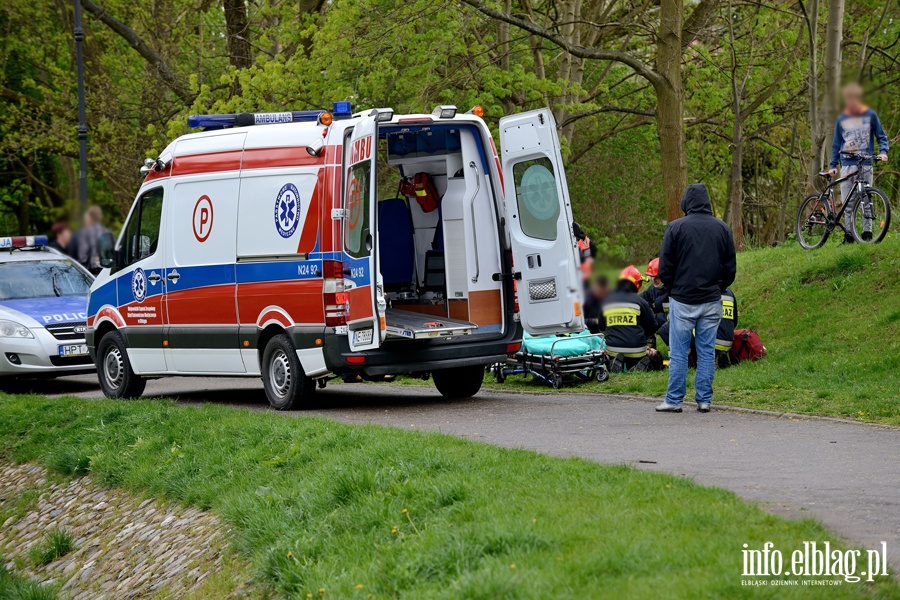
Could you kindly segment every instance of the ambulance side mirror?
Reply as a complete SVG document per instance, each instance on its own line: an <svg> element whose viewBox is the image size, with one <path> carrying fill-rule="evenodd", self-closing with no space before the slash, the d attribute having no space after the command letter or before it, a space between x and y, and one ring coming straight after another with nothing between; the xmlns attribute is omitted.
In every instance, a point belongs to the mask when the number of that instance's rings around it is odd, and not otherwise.
<svg viewBox="0 0 900 600"><path fill-rule="evenodd" d="M107 232L101 235L98 239L98 252L100 265L105 268L111 268L116 266L115 239L112 234Z"/></svg>

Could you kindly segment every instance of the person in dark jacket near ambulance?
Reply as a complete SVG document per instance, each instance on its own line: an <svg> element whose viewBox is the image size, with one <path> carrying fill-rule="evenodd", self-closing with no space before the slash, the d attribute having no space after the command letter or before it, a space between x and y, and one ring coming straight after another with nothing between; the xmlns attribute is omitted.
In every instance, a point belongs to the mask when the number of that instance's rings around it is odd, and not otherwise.
<svg viewBox="0 0 900 600"><path fill-rule="evenodd" d="M670 357L668 386L665 401L655 409L660 412L681 412L686 389L689 348L694 330L698 365L695 381L697 407L700 412L708 412L711 406L715 368L715 346L716 334L722 315L722 295L736 277L736 254L732 235L726 224L713 216L708 192L704 184L694 184L687 188L680 203L685 216L669 223L666 228L660 253L659 276L669 293L669 341Z"/></svg>
<svg viewBox="0 0 900 600"><path fill-rule="evenodd" d="M649 304L638 294L643 277L635 266L629 266L622 270L615 290L609 294L602 307L602 321L601 326L605 332L608 353L611 358L610 372L619 372L625 370L652 370L655 364L648 352L648 340L654 336L656 327L655 318ZM649 350L656 355L656 350Z"/></svg>

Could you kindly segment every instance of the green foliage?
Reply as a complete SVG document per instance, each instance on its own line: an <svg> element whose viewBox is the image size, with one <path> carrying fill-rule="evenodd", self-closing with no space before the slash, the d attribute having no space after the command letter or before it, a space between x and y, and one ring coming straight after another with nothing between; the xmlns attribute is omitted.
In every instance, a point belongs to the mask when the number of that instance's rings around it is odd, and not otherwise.
<svg viewBox="0 0 900 600"><path fill-rule="evenodd" d="M479 103L495 132L499 116L549 104L559 123L577 217L613 260L642 261L655 253L660 241L664 213L659 176L669 157L660 157L654 119L655 95L648 83L622 64L574 58L547 41L495 23L459 1L350 0L246 3L252 66L238 70L229 62L226 17L221 3L168 0L162 4L97 0L105 11L132 29L161 58L190 96L185 102L162 80L159 70L90 12L84 12L89 151L90 201L105 207L115 228L140 184L138 169L144 156L155 155L177 136L187 132L186 115L197 113L328 108L334 100L349 99L358 107L390 106L399 111L427 111L437 103L452 103L464 110ZM789 70L770 95L745 116L745 140L742 146L746 237L753 246L783 241L795 200L805 191L809 144L806 31L795 5L718 4L683 55L690 180L708 183L718 214L723 215L728 188L733 112L730 84L735 77L745 83L744 107L763 95L784 64ZM0 232L44 232L57 219L77 220L77 178L76 95L71 4L7 0L0 13ZM565 22L566 7L513 2L510 9L583 44L626 50L652 64L658 14L613 0L600 18L612 22L600 27L591 19L598 6L582 3L574 28ZM877 90L893 84L894 46L900 26L897 4L862 0L848 6L845 21L845 74ZM891 135L900 129L900 109L887 92L870 97ZM885 169L878 183L897 197L900 178ZM734 25L736 74L732 74L727 24Z"/></svg>
<svg viewBox="0 0 900 600"><path fill-rule="evenodd" d="M58 529L54 529L46 533L43 541L30 549L29 556L34 564L39 566L46 565L69 553L73 550L73 540L71 535L66 531Z"/></svg>
<svg viewBox="0 0 900 600"><path fill-rule="evenodd" d="M7 600L57 600L58 596L54 587L50 586L42 586L19 577L7 570L5 566L6 562L2 556L0 556L0 598Z"/></svg>
<svg viewBox="0 0 900 600"><path fill-rule="evenodd" d="M99 482L219 512L230 529L236 552L252 561L258 582L274 589L279 597L392 598L557 598L650 597L663 588L674 597L740 597L741 543L792 547L798 539L836 540L812 520L785 520L737 498L734 494L665 474L494 447L439 434L340 424L326 419L258 413L219 406L181 407L166 401L100 401L0 395L0 441L14 459L52 464L60 446L91 447L90 473ZM900 592L892 579L875 584L843 585L830 590L836 597L891 596ZM800 588L799 597L816 597L815 589Z"/></svg>

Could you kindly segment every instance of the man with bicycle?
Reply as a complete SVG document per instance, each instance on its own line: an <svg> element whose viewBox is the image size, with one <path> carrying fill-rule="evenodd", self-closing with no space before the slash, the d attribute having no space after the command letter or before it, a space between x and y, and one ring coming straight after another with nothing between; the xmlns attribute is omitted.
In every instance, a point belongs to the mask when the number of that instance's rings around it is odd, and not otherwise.
<svg viewBox="0 0 900 600"><path fill-rule="evenodd" d="M871 186L873 179L872 160L858 160L852 155L874 155L876 140L879 148L878 160L886 161L889 148L888 138L875 111L862 103L863 91L859 84L851 83L844 87L843 94L845 109L838 117L835 126L830 164L828 173L833 176L837 173L837 164L841 163L841 178L858 169L866 182ZM851 178L840 184L842 202L846 202L849 197L855 183ZM844 216L847 229L845 233L845 243L853 243L854 239L850 232L852 211L847 211ZM867 217L864 221L863 241L872 240L872 220Z"/></svg>

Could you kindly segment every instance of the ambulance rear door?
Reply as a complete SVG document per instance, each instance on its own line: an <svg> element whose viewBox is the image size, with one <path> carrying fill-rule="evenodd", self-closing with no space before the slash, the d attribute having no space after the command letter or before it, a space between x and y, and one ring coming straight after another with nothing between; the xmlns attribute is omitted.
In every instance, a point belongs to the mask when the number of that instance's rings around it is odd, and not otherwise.
<svg viewBox="0 0 900 600"><path fill-rule="evenodd" d="M345 287L349 309L347 319L349 343L352 351L375 349L380 346L382 337L382 315L379 315L377 292L380 286L377 262L376 223L377 200L376 195L376 173L377 123L374 115L362 118L345 140L343 163L343 235L344 251L343 256Z"/></svg>
<svg viewBox="0 0 900 600"><path fill-rule="evenodd" d="M585 327L582 313L583 291L579 268L580 261L572 226L573 216L554 118L549 110L545 108L500 118L501 161L505 185L507 226L511 240L515 270L521 274L517 289L521 321L525 330L534 335L582 331Z"/></svg>

